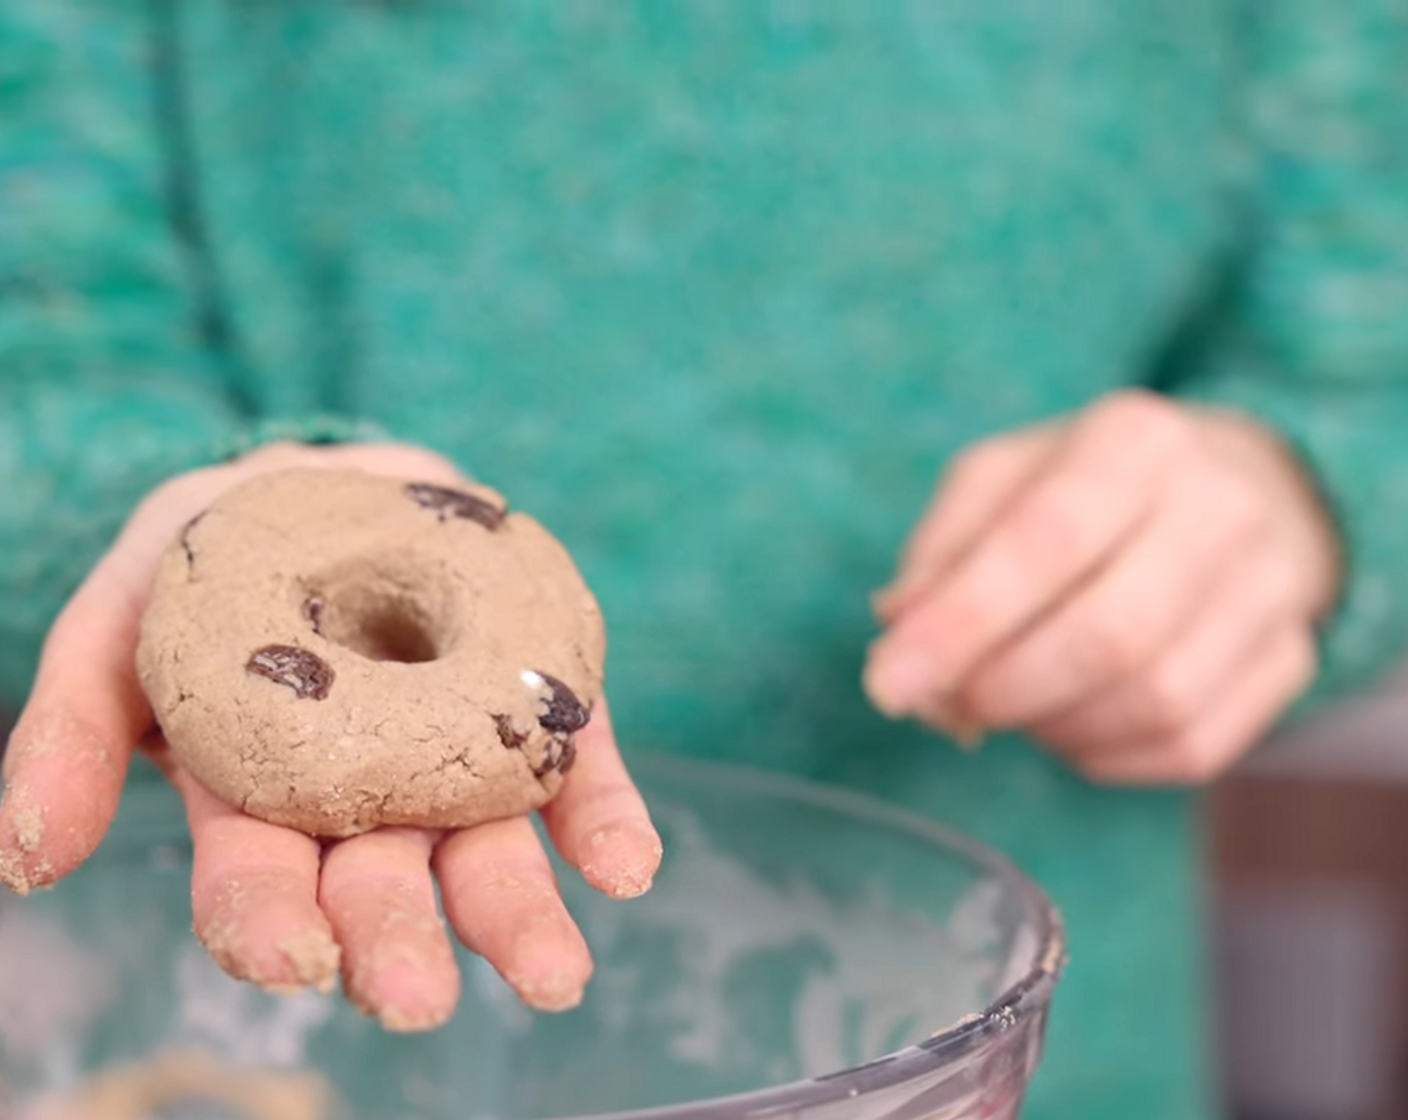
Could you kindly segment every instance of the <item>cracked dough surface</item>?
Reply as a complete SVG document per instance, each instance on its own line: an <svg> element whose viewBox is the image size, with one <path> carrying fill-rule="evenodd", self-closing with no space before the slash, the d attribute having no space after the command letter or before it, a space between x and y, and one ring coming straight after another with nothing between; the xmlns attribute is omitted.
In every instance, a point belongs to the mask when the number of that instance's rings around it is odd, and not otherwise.
<svg viewBox="0 0 1408 1120"><path fill-rule="evenodd" d="M598 606L563 546L531 517L508 510L499 494L475 485L453 490L348 471L294 470L259 477L227 493L186 528L165 552L142 627L138 656L139 675L175 758L216 795L260 818L322 836L347 836L384 824L461 827L532 811L555 795L576 754L573 736L600 695L606 639Z"/></svg>

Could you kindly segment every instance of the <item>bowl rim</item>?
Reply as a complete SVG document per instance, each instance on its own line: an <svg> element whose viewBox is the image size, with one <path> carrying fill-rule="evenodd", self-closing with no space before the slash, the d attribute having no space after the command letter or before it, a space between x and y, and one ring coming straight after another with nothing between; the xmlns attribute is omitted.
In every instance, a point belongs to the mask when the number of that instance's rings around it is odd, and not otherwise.
<svg viewBox="0 0 1408 1120"><path fill-rule="evenodd" d="M864 1103L865 1097L919 1078L970 1056L995 1039L1012 1031L1046 1007L1067 960L1066 931L1059 912L1045 891L1002 853L940 822L866 794L804 778L731 763L646 752L630 752L626 761L634 776L647 778L653 773L704 784L752 787L750 791L788 798L908 834L956 852L990 871L1014 892L1031 913L1038 937L1031 966L983 1009L965 1017L921 1041L862 1064L818 1077L680 1104L586 1114L569 1120L742 1120L823 1107L843 1101Z"/></svg>
<svg viewBox="0 0 1408 1120"><path fill-rule="evenodd" d="M862 1064L811 1078L688 1102L624 1110L554 1116L547 1120L755 1120L852 1101L863 1105L867 1098L964 1060L1044 1011L1066 962L1066 933L1060 913L1045 892L1008 858L986 844L929 817L868 794L790 774L728 762L633 750L625 756L629 770L648 786L650 776L792 800L903 833L958 854L984 868L1005 884L1030 912L1037 937L1031 966L979 1012L968 1015L925 1039ZM126 808L143 796L173 797L173 791L152 774L152 783L129 782L123 800ZM139 835L144 829L123 835L123 844L161 844L160 840Z"/></svg>

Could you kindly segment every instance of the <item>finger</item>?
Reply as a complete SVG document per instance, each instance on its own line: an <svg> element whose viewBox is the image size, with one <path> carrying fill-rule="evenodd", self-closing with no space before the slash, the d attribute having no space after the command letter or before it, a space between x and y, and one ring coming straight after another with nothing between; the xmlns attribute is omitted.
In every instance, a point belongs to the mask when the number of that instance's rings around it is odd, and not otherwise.
<svg viewBox="0 0 1408 1120"><path fill-rule="evenodd" d="M1240 488L1218 486L1218 479L1193 477L1170 493L1150 520L1072 597L977 668L961 690L961 706L986 727L1022 726L1056 714L1131 677L1169 645L1229 575L1228 566L1254 539L1263 519L1255 497Z"/></svg>
<svg viewBox="0 0 1408 1120"><path fill-rule="evenodd" d="M450 1019L459 996L460 981L452 947L439 916L429 864L438 834L419 829L385 828L336 843L325 853L318 897L342 951L347 997L364 1013L378 1017L383 1026L396 1032L435 1029Z"/></svg>
<svg viewBox="0 0 1408 1120"><path fill-rule="evenodd" d="M1047 473L1011 504L969 555L919 603L910 608L874 646L866 669L866 686L875 704L892 717L912 713L934 695L947 696L979 661L1057 603L1096 568L1143 519L1166 480L1167 462L1188 444L1190 426L1177 410L1142 396L1122 396L1089 411L1073 427Z"/></svg>
<svg viewBox="0 0 1408 1120"><path fill-rule="evenodd" d="M4 759L5 795L0 807L0 881L21 894L67 875L95 850L115 813L133 749L151 725L151 714L136 676L133 660L141 603L134 589L122 582L113 563L101 564L63 611L47 637L34 687L10 740Z"/></svg>
<svg viewBox="0 0 1408 1120"><path fill-rule="evenodd" d="M433 864L450 924L467 947L487 959L526 1004L544 1011L566 1011L579 1003L593 967L585 941L562 902L551 867L529 819L515 818L449 834L436 848Z"/></svg>
<svg viewBox="0 0 1408 1120"><path fill-rule="evenodd" d="M218 800L179 768L171 775L185 802L193 841L192 900L194 931L216 962L230 975L278 992L312 987L324 992L334 989L341 957L327 920L317 904L320 850L318 841L299 832L260 821Z"/></svg>
<svg viewBox="0 0 1408 1120"><path fill-rule="evenodd" d="M1037 737L1065 752L1118 752L1135 743L1177 734L1200 717L1235 687L1245 666L1293 614L1288 608L1295 596L1295 577L1254 553L1245 558L1193 613L1165 649L1138 670L1068 708L1032 725Z"/></svg>
<svg viewBox="0 0 1408 1120"><path fill-rule="evenodd" d="M903 550L895 581L874 595L874 611L883 622L890 622L912 606L928 587L972 547L973 543L1015 495L1030 483L1057 443L1058 429L1044 426L985 442L960 455L943 477L935 495Z"/></svg>
<svg viewBox="0 0 1408 1120"><path fill-rule="evenodd" d="M578 733L577 763L555 799L540 812L556 848L595 888L616 899L633 898L648 892L662 857L662 846L645 804L628 773L617 746L605 701L597 706L588 725Z"/></svg>
<svg viewBox="0 0 1408 1120"><path fill-rule="evenodd" d="M452 485L465 482L464 475L452 461L421 446L406 444L380 443L376 444L345 444L318 448L318 466L344 467L367 470L392 477Z"/></svg>
<svg viewBox="0 0 1408 1120"><path fill-rule="evenodd" d="M1080 757L1077 764L1086 777L1098 782L1147 785L1205 783L1224 771L1258 741L1313 678L1315 663L1314 642L1304 628L1287 629L1278 633L1240 675L1235 687L1201 718L1175 733L1131 746L1127 750L1102 752Z"/></svg>
<svg viewBox="0 0 1408 1120"><path fill-rule="evenodd" d="M157 559L179 527L205 505L214 492L209 472L188 476L155 492L134 514L114 544L59 615L47 637L30 697L18 722L3 762L8 791L0 811L0 880L21 893L71 872L96 848L115 813L133 750L153 726L153 717L136 674L135 657L139 629Z"/></svg>

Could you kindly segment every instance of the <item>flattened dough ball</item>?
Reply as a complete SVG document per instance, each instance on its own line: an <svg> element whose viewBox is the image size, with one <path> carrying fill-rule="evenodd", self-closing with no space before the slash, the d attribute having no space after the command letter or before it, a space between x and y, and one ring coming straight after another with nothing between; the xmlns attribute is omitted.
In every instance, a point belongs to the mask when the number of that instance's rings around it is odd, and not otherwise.
<svg viewBox="0 0 1408 1120"><path fill-rule="evenodd" d="M599 608L564 547L530 516L508 511L500 495L476 485L453 489L348 471L296 470L261 476L229 492L188 525L164 555L142 627L138 656L139 675L175 758L217 796L262 819L320 836L345 837L382 825L463 827L532 811L554 797L575 758L574 734L584 726L601 690L605 640Z"/></svg>

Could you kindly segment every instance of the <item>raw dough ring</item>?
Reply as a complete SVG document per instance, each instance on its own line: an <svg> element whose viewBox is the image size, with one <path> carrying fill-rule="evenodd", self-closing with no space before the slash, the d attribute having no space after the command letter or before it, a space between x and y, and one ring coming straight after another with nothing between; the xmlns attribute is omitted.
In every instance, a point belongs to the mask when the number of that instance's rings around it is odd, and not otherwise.
<svg viewBox="0 0 1408 1120"><path fill-rule="evenodd" d="M507 509L499 494L476 485L453 489L348 471L296 470L261 476L227 493L185 529L164 555L143 624L138 654L139 674L175 759L214 794L258 817L315 835L341 837L382 825L462 827L529 812L553 798L575 758L574 739L600 694L605 642L600 610L564 548L532 518Z"/></svg>

